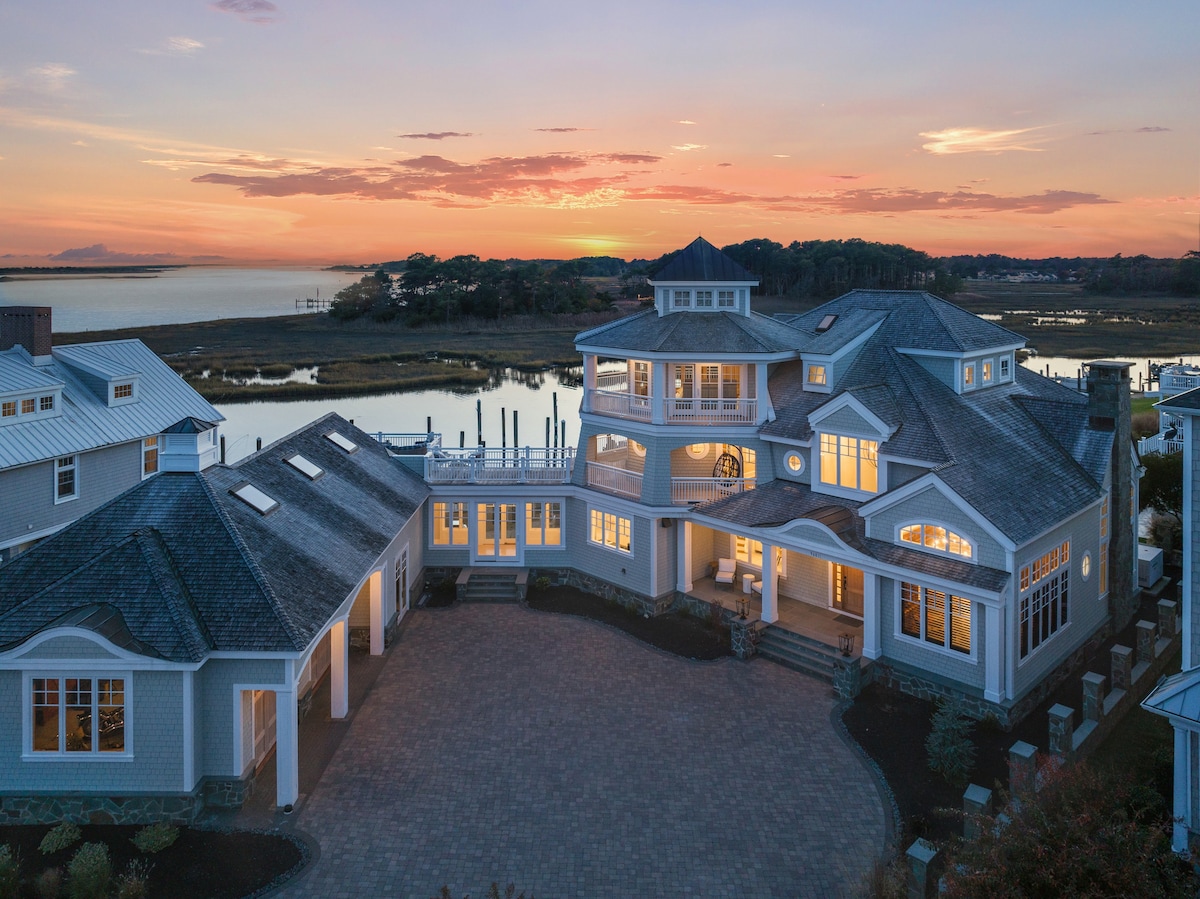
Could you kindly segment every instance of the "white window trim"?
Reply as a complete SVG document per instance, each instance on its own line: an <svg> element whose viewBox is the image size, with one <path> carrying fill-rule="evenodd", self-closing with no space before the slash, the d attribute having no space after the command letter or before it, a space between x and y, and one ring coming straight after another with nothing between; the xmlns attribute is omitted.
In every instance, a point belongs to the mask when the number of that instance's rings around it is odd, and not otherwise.
<svg viewBox="0 0 1200 899"><path fill-rule="evenodd" d="M787 475L793 477L798 477L804 474L807 469L807 463L804 453L798 450L789 450L784 457L784 467ZM791 466L791 460L795 460L800 464L794 470Z"/></svg>
<svg viewBox="0 0 1200 899"><path fill-rule="evenodd" d="M979 381L981 386L988 385L997 382L996 371L997 373L995 360L991 358L980 360L979 365Z"/></svg>
<svg viewBox="0 0 1200 899"><path fill-rule="evenodd" d="M803 390L810 392L825 393L827 394L832 392L831 379L831 373L832 365L826 362L806 362L804 364L804 373ZM824 383L818 383L810 380L810 374L813 369L823 369L824 373Z"/></svg>
<svg viewBox="0 0 1200 899"><path fill-rule="evenodd" d="M432 550L444 551L449 550L458 550L462 551L471 550L474 530L471 519L471 502L467 500L444 498L429 499L428 506L430 516L428 534L428 548ZM466 543L453 543L454 529L453 523L447 531L448 539L452 542L442 543L435 543L437 513L436 508L437 503L444 503L449 507L462 503L465 507L465 528L467 536ZM448 508L450 513L452 522L454 518L453 508Z"/></svg>
<svg viewBox="0 0 1200 899"><path fill-rule="evenodd" d="M1006 382L1012 379L1012 366L1013 364L1011 356L1003 356L998 359L998 367L996 380L1000 382Z"/></svg>
<svg viewBox="0 0 1200 899"><path fill-rule="evenodd" d="M163 441L161 435L151 435L140 440L140 463L141 479L144 480L158 473L161 469L161 455L163 447ZM146 458L149 448L146 442L152 438L157 441L153 448L156 452L156 459L154 471L146 472Z"/></svg>
<svg viewBox="0 0 1200 899"><path fill-rule="evenodd" d="M887 492L886 475L886 465L879 447L881 442L877 436L864 437L859 435L828 431L815 431L812 441L812 458L809 463L813 465L813 473L810 478L814 490L824 494L857 500L872 499L880 496ZM835 438L848 437L858 440L860 447L863 440L876 442L876 491L869 491L859 488L846 487L840 484L841 464L840 438L836 455L838 466L838 483L827 483L822 479L821 466L821 438L824 434ZM861 484L862 456L858 456L859 463L856 479Z"/></svg>
<svg viewBox="0 0 1200 899"><path fill-rule="evenodd" d="M1016 595L1014 606L1013 648L1019 669L1037 655L1046 645L1050 644L1063 633L1068 631L1075 619L1074 612L1076 598L1071 597L1071 572L1075 550L1071 547L1068 562L1061 563L1048 574L1035 581L1032 576L1033 560L1039 558L1045 553L1027 559L1024 564L1017 567L1014 580ZM1047 636L1043 637L1038 646L1030 649L1023 657L1021 654L1021 612L1023 602L1027 600L1031 602L1033 594L1040 586L1054 579L1060 579L1065 572L1068 579L1067 592L1068 619ZM1030 583L1028 588L1021 590L1021 570L1026 567L1030 568ZM1069 544L1071 541L1061 541Z"/></svg>
<svg viewBox="0 0 1200 899"><path fill-rule="evenodd" d="M93 763L105 761L124 762L134 761L132 716L133 690L132 670L89 669L85 666L68 669L49 669L27 670L22 672L22 762L78 763L83 762ZM61 682L65 678L90 678L93 682L93 697L96 691L95 682L98 678L105 679L123 678L124 682L124 727L125 749L120 752L101 752L96 748L88 752L48 751L34 751L32 746L33 738L33 726L32 680L36 678L58 678L60 682L60 710L64 704L62 699L63 687ZM98 744L93 737L93 746Z"/></svg>
<svg viewBox="0 0 1200 899"><path fill-rule="evenodd" d="M900 547L922 551L936 556L971 564L978 564L979 542L970 538L944 521L932 519L914 519L904 521L896 525L893 540L894 544ZM928 526L942 527L947 533L947 543L949 539L949 534L953 533L971 546L972 556L963 556L947 550L941 550L926 546L923 541L923 530L921 543L912 543L901 539L901 533L905 527L918 526Z"/></svg>
<svg viewBox="0 0 1200 899"><path fill-rule="evenodd" d="M977 374L976 362L974 361L968 363L964 362L962 366L962 392L973 391L979 386ZM971 377L968 380L968 371Z"/></svg>
<svg viewBox="0 0 1200 899"><path fill-rule="evenodd" d="M634 558L634 540L633 517L624 515L619 512L605 509L599 506L588 505L586 523L588 545L617 555L623 558ZM596 541L592 535L592 515L594 511L604 515L612 515L617 519L614 545L610 546L604 541L604 528L602 519L602 540ZM619 547L620 521L623 519L629 522L629 550L624 550Z"/></svg>
<svg viewBox="0 0 1200 899"><path fill-rule="evenodd" d="M528 499L523 501L523 508L524 514L520 531L520 538L524 547L534 551L565 551L568 543L567 539L565 521L565 501L561 499L542 499L532 500ZM550 503L556 503L559 507L559 521L560 541L556 544L548 544L544 543L532 544L528 542L528 530L529 506L535 504L544 506ZM544 536L546 526L543 522L542 531ZM590 532L590 515L589 517L589 534ZM631 544L632 542L632 527L631 529ZM546 512L543 508L543 517Z"/></svg>
<svg viewBox="0 0 1200 899"><path fill-rule="evenodd" d="M976 612L984 606L970 597L953 594L968 601L971 607L971 648L969 654L950 648L949 644L938 644L921 637L915 637L903 632L902 583L905 579L901 577L895 580L894 592L895 602L894 637L897 641L906 645L919 646L931 652L937 653L973 665L978 665L979 632L976 626L982 617ZM915 579L907 582L917 585L922 590L921 619L922 633L925 626L925 591L931 588ZM946 610L947 634L949 636L949 609ZM950 590L937 590L947 595L947 602L951 594Z"/></svg>
<svg viewBox="0 0 1200 899"><path fill-rule="evenodd" d="M80 485L79 454L72 454L67 456L57 457L54 461L52 467L53 480L52 485L54 501L55 505L76 500L80 497ZM59 462L68 458L72 459L73 483L74 489L72 494L64 496L59 495L58 473L60 469Z"/></svg>

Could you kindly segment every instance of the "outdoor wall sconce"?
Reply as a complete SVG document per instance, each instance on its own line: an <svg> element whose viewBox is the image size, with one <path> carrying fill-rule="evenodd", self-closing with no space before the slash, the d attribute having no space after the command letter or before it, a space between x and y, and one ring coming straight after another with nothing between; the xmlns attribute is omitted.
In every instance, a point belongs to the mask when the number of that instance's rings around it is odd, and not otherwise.
<svg viewBox="0 0 1200 899"><path fill-rule="evenodd" d="M843 657L850 657L853 651L855 636L851 633L844 633L839 636L839 646Z"/></svg>

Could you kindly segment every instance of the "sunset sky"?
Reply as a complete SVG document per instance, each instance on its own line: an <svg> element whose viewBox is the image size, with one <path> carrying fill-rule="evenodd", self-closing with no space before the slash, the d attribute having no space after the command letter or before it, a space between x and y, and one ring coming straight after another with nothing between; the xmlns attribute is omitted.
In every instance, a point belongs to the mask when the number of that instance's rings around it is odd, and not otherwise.
<svg viewBox="0 0 1200 899"><path fill-rule="evenodd" d="M195 260L319 263L384 261L422 252L492 257L657 256L702 234L718 246L759 236L781 241L858 237L906 244L932 253L995 252L1021 256L1137 254L1174 257L1197 247L1200 228L1200 4L1195 0L1130 2L753 2L455 2L272 0L14 0L0 6L0 265Z"/></svg>

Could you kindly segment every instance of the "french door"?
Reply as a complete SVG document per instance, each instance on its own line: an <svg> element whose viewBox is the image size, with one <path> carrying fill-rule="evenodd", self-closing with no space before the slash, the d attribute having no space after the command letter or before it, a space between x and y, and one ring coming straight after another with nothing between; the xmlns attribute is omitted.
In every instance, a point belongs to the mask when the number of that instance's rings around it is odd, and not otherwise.
<svg viewBox="0 0 1200 899"><path fill-rule="evenodd" d="M838 611L861 618L864 611L864 574L861 570L835 563L834 568L834 579L832 601L832 607Z"/></svg>
<svg viewBox="0 0 1200 899"><path fill-rule="evenodd" d="M496 562L519 562L517 528L517 507L516 503L491 502L479 502L474 505L476 522L474 550L474 561L479 563Z"/></svg>

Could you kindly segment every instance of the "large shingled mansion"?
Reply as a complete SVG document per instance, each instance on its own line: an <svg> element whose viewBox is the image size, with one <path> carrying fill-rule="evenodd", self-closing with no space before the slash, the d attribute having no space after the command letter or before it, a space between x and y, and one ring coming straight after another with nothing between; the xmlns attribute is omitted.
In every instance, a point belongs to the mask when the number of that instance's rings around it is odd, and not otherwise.
<svg viewBox="0 0 1200 899"><path fill-rule="evenodd" d="M431 578L455 577L464 591L519 593L538 576L578 585L654 615L675 607L749 609L738 646L832 680L847 696L870 680L922 695L957 696L975 714L1013 723L1029 711L1090 641L1131 616L1135 589L1134 523L1138 467L1129 434L1129 370L1121 363L1095 362L1087 367L1086 394L1073 391L1016 364L1023 338L925 292L857 290L803 314L768 317L751 309L752 274L699 238L653 275L654 306L576 336L585 371L577 448L444 450L431 438L417 454L384 444L332 414L232 465L217 464L213 450L218 415L149 354L104 344L50 351L48 336L30 327L0 343L0 521L15 556L0 569L0 811L23 821L103 811L118 820L189 816L205 805L239 804L263 761L274 752L280 807L298 796L299 718L315 684L329 677L333 718L349 713L349 646L356 638L377 655ZM129 482L87 501L102 478L89 472L89 452L130 460ZM138 423L85 446L80 437L131 407ZM41 504L70 513L83 500L87 514L37 518ZM19 504L4 484L24 483Z"/></svg>

